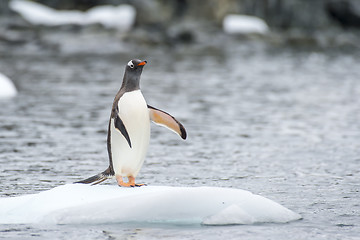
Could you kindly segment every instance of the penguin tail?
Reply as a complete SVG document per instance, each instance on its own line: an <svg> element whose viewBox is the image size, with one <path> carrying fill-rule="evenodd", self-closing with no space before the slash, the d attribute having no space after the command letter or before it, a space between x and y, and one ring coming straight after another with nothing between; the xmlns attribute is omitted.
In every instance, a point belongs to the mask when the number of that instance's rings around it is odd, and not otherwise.
<svg viewBox="0 0 360 240"><path fill-rule="evenodd" d="M104 181L113 177L114 177L114 175L109 166L109 168L104 171L103 172L88 178L80 181L74 182L75 183L88 184L93 183L90 185L95 185L100 183Z"/></svg>

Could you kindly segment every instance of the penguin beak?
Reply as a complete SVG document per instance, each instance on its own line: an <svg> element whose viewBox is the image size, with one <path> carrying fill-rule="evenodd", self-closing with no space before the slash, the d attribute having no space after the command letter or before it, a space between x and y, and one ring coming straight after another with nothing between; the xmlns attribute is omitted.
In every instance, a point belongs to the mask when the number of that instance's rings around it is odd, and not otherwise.
<svg viewBox="0 0 360 240"><path fill-rule="evenodd" d="M143 61L141 62L136 66L143 66L147 64L147 61Z"/></svg>

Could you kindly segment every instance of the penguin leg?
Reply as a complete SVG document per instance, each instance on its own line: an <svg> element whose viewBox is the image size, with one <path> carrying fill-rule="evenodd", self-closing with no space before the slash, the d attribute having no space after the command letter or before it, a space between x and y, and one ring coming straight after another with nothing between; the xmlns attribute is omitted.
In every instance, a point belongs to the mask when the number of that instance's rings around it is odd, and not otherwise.
<svg viewBox="0 0 360 240"><path fill-rule="evenodd" d="M131 182L132 186L137 187L146 186L146 184L135 184L135 177L129 176L128 179L130 184Z"/></svg>
<svg viewBox="0 0 360 240"><path fill-rule="evenodd" d="M126 184L123 180L123 177L118 175L116 175L116 179L119 186L124 187L138 187L146 185L144 184L135 184L135 177L130 176L128 177L128 181Z"/></svg>
<svg viewBox="0 0 360 240"><path fill-rule="evenodd" d="M119 186L124 187L132 187L129 182L127 183L126 184L123 180L123 177L118 175L116 175L116 179Z"/></svg>

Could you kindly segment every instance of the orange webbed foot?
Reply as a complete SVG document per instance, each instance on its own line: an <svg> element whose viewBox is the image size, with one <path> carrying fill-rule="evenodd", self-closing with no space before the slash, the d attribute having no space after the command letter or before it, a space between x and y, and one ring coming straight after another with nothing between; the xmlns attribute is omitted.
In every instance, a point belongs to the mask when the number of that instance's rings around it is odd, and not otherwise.
<svg viewBox="0 0 360 240"><path fill-rule="evenodd" d="M116 176L116 179L119 186L124 187L137 187L146 186L146 184L135 184L135 178L131 176L128 177L128 181L126 184L123 180L122 176Z"/></svg>

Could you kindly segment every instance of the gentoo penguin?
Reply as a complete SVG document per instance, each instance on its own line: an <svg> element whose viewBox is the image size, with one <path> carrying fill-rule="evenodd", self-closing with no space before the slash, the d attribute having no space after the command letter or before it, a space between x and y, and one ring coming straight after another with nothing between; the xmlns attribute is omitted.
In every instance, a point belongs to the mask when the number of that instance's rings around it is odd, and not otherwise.
<svg viewBox="0 0 360 240"><path fill-rule="evenodd" d="M186 139L186 131L182 124L169 114L163 111L148 105L147 104L140 90L139 82L143 68L148 62L136 59L132 59L126 66L122 84L120 89L116 95L113 103L108 128L107 145L109 160L109 167L103 172L89 178L75 183L89 183L98 184L109 178L115 177L119 186L130 187L141 186L144 184L135 184L135 179L143 164L149 143L150 135L150 120L159 125L165 126L179 135L182 139ZM128 178L128 182L123 181L124 176Z"/></svg>

